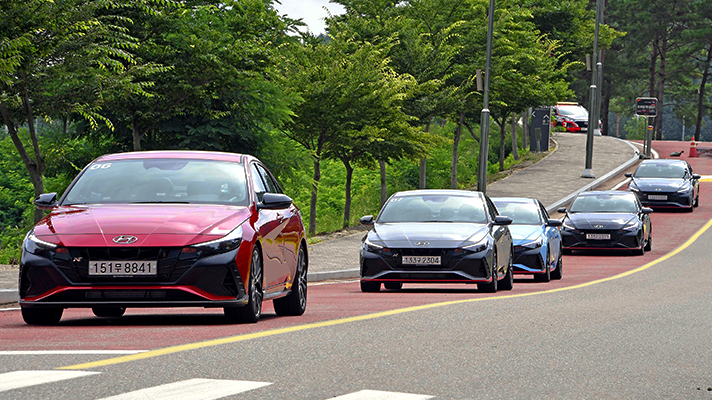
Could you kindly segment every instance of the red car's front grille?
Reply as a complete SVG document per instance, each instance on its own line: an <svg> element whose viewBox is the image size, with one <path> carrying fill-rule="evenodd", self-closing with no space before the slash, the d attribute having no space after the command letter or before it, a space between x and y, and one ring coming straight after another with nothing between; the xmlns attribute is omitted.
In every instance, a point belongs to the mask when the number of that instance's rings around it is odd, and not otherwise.
<svg viewBox="0 0 712 400"><path fill-rule="evenodd" d="M180 248L166 248L144 247L125 248L103 247L88 247L84 248L69 248L69 253L56 254L53 261L71 282L76 284L95 283L140 282L148 283L167 282L173 282L180 278L193 264L196 260L194 253L182 254ZM89 264L91 260L112 261L157 261L157 274L153 276L120 277L106 276L89 276Z"/></svg>

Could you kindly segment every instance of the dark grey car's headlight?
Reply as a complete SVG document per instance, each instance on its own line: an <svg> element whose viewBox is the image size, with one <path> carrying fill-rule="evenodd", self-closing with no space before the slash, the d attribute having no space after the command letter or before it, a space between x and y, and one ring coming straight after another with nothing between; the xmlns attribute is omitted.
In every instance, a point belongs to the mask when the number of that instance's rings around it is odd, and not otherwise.
<svg viewBox="0 0 712 400"><path fill-rule="evenodd" d="M470 244L466 246L462 247L462 249L469 252L476 253L484 251L488 249L489 245L486 235L483 239L478 242Z"/></svg>
<svg viewBox="0 0 712 400"><path fill-rule="evenodd" d="M636 221L631 221L621 228L621 230L625 231L634 232L639 230L640 228L640 222Z"/></svg>
<svg viewBox="0 0 712 400"><path fill-rule="evenodd" d="M570 220L566 219L565 219L562 224L562 228L566 231L576 231L577 229L573 223Z"/></svg>
<svg viewBox="0 0 712 400"><path fill-rule="evenodd" d="M679 190L678 188L677 193L686 193L691 191L692 190L692 186L688 185L683 185Z"/></svg>

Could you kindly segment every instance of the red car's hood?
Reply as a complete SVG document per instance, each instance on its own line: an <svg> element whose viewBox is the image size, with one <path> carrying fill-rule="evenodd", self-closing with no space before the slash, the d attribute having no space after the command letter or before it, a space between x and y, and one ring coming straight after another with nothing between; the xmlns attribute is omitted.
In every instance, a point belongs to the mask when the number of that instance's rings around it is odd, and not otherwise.
<svg viewBox="0 0 712 400"><path fill-rule="evenodd" d="M34 227L35 235L46 241L70 247L77 246L116 246L112 239L122 235L133 236L138 239L133 244L125 244L121 246L183 246L213 240L225 235L250 216L250 208L215 205L177 204L143 204L123 205L89 205L57 207Z"/></svg>

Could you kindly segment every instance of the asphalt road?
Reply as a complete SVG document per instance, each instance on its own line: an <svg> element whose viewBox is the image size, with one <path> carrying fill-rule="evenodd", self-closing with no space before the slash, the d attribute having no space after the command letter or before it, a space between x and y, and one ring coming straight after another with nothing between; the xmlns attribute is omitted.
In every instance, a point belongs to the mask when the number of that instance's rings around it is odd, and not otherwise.
<svg viewBox="0 0 712 400"><path fill-rule="evenodd" d="M218 311L170 310L164 316L153 310L130 310L127 316L116 321L97 319L85 310L69 310L58 327L35 327L24 325L17 311L0 312L0 398L50 399L103 398L122 394L129 398L140 398L136 391L173 383L184 385L169 394L171 399L196 398L212 389L218 397L201 398L279 399L378 398L418 398L459 399L492 398L646 398L712 399L712 271L708 264L712 233L712 183L703 182L700 207L692 213L653 212L653 251L641 257L618 253L565 256L563 280L542 284L518 278L514 290L494 295L479 293L473 285L405 286L404 290L368 294L360 293L357 282L309 286L309 309L303 317L279 318L266 309L265 319L254 325L226 325ZM696 172L712 176L712 159L691 159ZM396 392L401 396L380 397L364 390ZM153 400L166 393L165 388L145 395ZM28 386L22 384L54 379L58 381ZM219 381L185 381L192 379L210 379ZM58 349L74 353L57 355ZM95 354L100 349L114 354Z"/></svg>

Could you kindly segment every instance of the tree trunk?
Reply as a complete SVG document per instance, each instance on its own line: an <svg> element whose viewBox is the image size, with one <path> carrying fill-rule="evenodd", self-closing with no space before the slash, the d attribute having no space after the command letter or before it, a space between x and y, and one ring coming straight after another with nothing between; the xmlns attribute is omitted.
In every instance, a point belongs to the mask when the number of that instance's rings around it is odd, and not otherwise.
<svg viewBox="0 0 712 400"><path fill-rule="evenodd" d="M499 171L504 171L505 148L505 141L506 119L506 114L502 119L501 123L499 124L500 130L500 148L499 167Z"/></svg>
<svg viewBox="0 0 712 400"><path fill-rule="evenodd" d="M387 199L387 193L386 170L386 164L385 160L379 160L380 174L380 205L382 208Z"/></svg>
<svg viewBox="0 0 712 400"><path fill-rule="evenodd" d="M602 135L609 136L609 115L610 109L611 87L611 82L603 77L602 82L602 99L601 112L599 117L602 121ZM605 51L603 54L605 55Z"/></svg>
<svg viewBox="0 0 712 400"><path fill-rule="evenodd" d="M480 139L472 129L469 124L467 124L466 122L463 124L468 130L477 143L479 143Z"/></svg>
<svg viewBox="0 0 712 400"><path fill-rule="evenodd" d="M529 128L529 123L530 109L526 109L522 114L523 126L523 136L522 134L523 149L527 150L528 146Z"/></svg>
<svg viewBox="0 0 712 400"><path fill-rule="evenodd" d="M350 163L348 159L341 159L346 169L346 177L345 198L344 217L342 227L347 228L350 223L351 192L351 187L353 171L354 170Z"/></svg>
<svg viewBox="0 0 712 400"><path fill-rule="evenodd" d="M310 203L309 230L309 235L315 235L316 231L316 222L317 204L317 200L318 188L321 175L320 172L320 160L318 157L314 159L314 170L312 188L311 198Z"/></svg>
<svg viewBox="0 0 712 400"><path fill-rule="evenodd" d="M465 113L463 109L460 114L459 121L454 133L453 144L452 160L451 167L451 189L457 189L457 173L458 153L458 149L459 143L461 136L462 127L464 122L464 117Z"/></svg>
<svg viewBox="0 0 712 400"><path fill-rule="evenodd" d="M133 146L133 150L136 151L140 151L141 149L141 139L142 139L138 123L137 117L134 115L132 117L132 126Z"/></svg>
<svg viewBox="0 0 712 400"><path fill-rule="evenodd" d="M704 105L706 85L708 79L710 74L710 66L712 62L712 42L709 46L704 70L699 88L697 109L696 126L694 136L694 141L699 141L704 110Z"/></svg>
<svg viewBox="0 0 712 400"><path fill-rule="evenodd" d="M420 162L419 183L419 188L421 189L425 189L426 187L426 159L427 158L423 157ZM428 119L426 123L425 132L428 133L431 121L431 119Z"/></svg>
<svg viewBox="0 0 712 400"><path fill-rule="evenodd" d="M661 47L659 56L660 58L660 66L658 83L658 93L656 105L655 132L655 140L662 140L663 112L664 89L666 77L666 67L667 45L668 43L666 34L661 39Z"/></svg>
<svg viewBox="0 0 712 400"><path fill-rule="evenodd" d="M512 145L512 151L514 159L518 161L519 159L518 149L517 130L516 132L517 122L516 113L512 113L511 116L511 123Z"/></svg>
<svg viewBox="0 0 712 400"><path fill-rule="evenodd" d="M29 174L34 190L35 198L44 192L43 173L45 166L40 151L36 134L33 134L34 128L32 110L29 100L23 99L27 120L28 118L31 135L31 139L33 146L35 159L31 158L19 136L17 131L4 102L0 100L0 111L12 141L16 148ZM34 223L39 222L44 216L44 211L36 208L33 217Z"/></svg>

